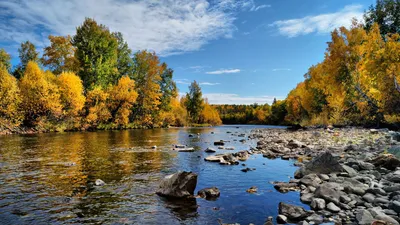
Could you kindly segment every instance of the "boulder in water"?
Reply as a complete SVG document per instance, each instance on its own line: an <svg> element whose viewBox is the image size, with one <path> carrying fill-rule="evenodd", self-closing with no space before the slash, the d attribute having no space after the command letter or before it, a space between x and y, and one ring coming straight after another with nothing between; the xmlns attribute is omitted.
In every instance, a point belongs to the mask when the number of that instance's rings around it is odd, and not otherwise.
<svg viewBox="0 0 400 225"><path fill-rule="evenodd" d="M161 182L157 191L156 194L160 195L160 196L176 198L184 198L193 196L197 183L197 174L191 172L187 172L183 171L184 172L180 172L170 175L166 176Z"/></svg>

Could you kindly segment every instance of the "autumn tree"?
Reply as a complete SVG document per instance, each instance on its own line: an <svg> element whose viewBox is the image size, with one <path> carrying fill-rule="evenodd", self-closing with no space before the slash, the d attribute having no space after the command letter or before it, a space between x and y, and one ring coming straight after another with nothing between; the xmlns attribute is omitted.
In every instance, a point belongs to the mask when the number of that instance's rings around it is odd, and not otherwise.
<svg viewBox="0 0 400 225"><path fill-rule="evenodd" d="M0 65L4 66L7 71L11 71L11 57L4 49L0 49Z"/></svg>
<svg viewBox="0 0 400 225"><path fill-rule="evenodd" d="M188 112L191 122L195 123L199 123L200 115L203 109L204 105L204 101L202 97L202 94L201 89L199 85L196 81L193 81L189 87L189 91L186 95L186 108Z"/></svg>
<svg viewBox="0 0 400 225"><path fill-rule="evenodd" d="M109 93L110 102L109 103L109 107L111 115L115 124L125 126L129 123L129 118L132 112L133 106L138 96L137 92L135 90L135 82L127 76L124 76L119 79L118 84L112 87Z"/></svg>
<svg viewBox="0 0 400 225"><path fill-rule="evenodd" d="M112 116L107 106L107 102L109 97L109 93L101 87L97 86L98 87L93 87L93 89L87 92L86 99L86 104L85 108L87 109L86 123L87 122L92 126L97 126L101 124L107 123Z"/></svg>
<svg viewBox="0 0 400 225"><path fill-rule="evenodd" d="M18 79L22 77L24 73L27 66L28 62L32 61L36 63L39 63L39 52L36 51L36 48L34 44L28 41L24 42L23 42L18 50L19 54L20 62L13 74Z"/></svg>
<svg viewBox="0 0 400 225"><path fill-rule="evenodd" d="M5 120L17 125L19 125L22 118L22 114L20 113L19 108L21 101L20 91L17 82L16 78L9 74L7 67L0 63L0 117L0 121Z"/></svg>
<svg viewBox="0 0 400 225"><path fill-rule="evenodd" d="M110 32L106 26L99 24L94 20L89 18L86 18L82 25L76 29L76 35L72 38L72 43L76 49L75 52L75 56L79 63L80 69L78 73L82 80L85 88L91 88L97 86L107 87L108 85L116 82L118 77L117 61L118 57L118 44L117 40Z"/></svg>
<svg viewBox="0 0 400 225"><path fill-rule="evenodd" d="M79 113L83 108L85 104L84 88L82 82L80 78L72 72L62 72L58 78L57 78L60 96L60 100L62 105L63 111L63 115L71 117L78 117Z"/></svg>
<svg viewBox="0 0 400 225"><path fill-rule="evenodd" d="M199 117L200 123L213 125L218 125L222 124L218 111L209 104L207 100L205 100L203 106L203 108L201 112Z"/></svg>
<svg viewBox="0 0 400 225"><path fill-rule="evenodd" d="M162 94L160 88L161 75L162 75L164 68L160 63L159 59L155 53L151 53L146 51L140 51L134 54L134 71L133 78L136 84L136 89L138 96L136 103L134 107L134 119L139 122L144 126L152 127L154 125L153 123L159 109L160 101Z"/></svg>
<svg viewBox="0 0 400 225"><path fill-rule="evenodd" d="M61 72L77 72L79 67L77 59L75 57L75 49L71 42L72 38L68 35L69 36L53 36L51 35L48 37L50 41L50 46L44 48L44 53L42 59L42 65L46 66L52 70L54 74L61 74Z"/></svg>
<svg viewBox="0 0 400 225"><path fill-rule="evenodd" d="M52 118L60 116L62 108L60 102L60 95L58 89L57 84L53 82L56 78L51 72L43 72L35 62L32 61L27 64L25 72L22 78L20 83L20 87L22 98L21 108L25 115L25 123L28 125L34 125L40 119L43 117Z"/></svg>

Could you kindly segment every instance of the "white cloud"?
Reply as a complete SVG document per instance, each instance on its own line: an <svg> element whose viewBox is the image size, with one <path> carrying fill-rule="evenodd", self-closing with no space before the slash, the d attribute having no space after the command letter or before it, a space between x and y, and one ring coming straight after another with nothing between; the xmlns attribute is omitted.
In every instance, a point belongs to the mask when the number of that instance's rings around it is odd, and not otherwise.
<svg viewBox="0 0 400 225"><path fill-rule="evenodd" d="M152 50L163 56L199 50L211 40L231 37L236 29L233 23L235 19L235 12L242 10L250 10L254 5L253 0L217 0L211 3L206 0L166 0L162 1L148 0L139 0L135 1L117 0L33 0L26 1L16 0L0 1L1 16L0 31L0 40L11 45L29 40L42 49L48 42L47 38L49 34L58 35L73 35L77 26L81 25L85 17L90 17L109 27L111 31L120 31L132 49L137 50L145 49Z"/></svg>
<svg viewBox="0 0 400 225"><path fill-rule="evenodd" d="M209 103L212 104L247 104L245 105L257 103L260 104L266 104L264 103L272 104L273 100L275 97L271 96L241 96L236 94L222 93L205 93L207 94L203 94L203 97L208 99ZM278 99L285 99L281 97L276 97L277 100Z"/></svg>
<svg viewBox="0 0 400 225"><path fill-rule="evenodd" d="M198 84L203 85L211 86L218 85L221 83L217 83L205 82L201 82Z"/></svg>
<svg viewBox="0 0 400 225"><path fill-rule="evenodd" d="M177 79L174 81L178 84L184 84L189 85L191 82L187 79Z"/></svg>
<svg viewBox="0 0 400 225"><path fill-rule="evenodd" d="M270 5L264 5L266 4L262 5L256 6L255 5L249 10L252 11L257 11L264 8L269 8L272 6Z"/></svg>
<svg viewBox="0 0 400 225"><path fill-rule="evenodd" d="M307 16L302 18L286 20L280 20L270 24L270 26L277 27L280 34L286 36L291 37L295 37L301 35L305 35L311 33L317 33L321 34L330 32L334 29L342 26L349 27L352 23L352 19L355 18L362 22L363 16L363 7L360 5L348 5L341 10L337 12L317 15L313 16Z"/></svg>
<svg viewBox="0 0 400 225"><path fill-rule="evenodd" d="M289 68L276 68L271 70L274 72L279 71L291 71L291 69Z"/></svg>
<svg viewBox="0 0 400 225"><path fill-rule="evenodd" d="M206 72L206 74L227 74L234 73L238 73L242 70L238 69L223 69L219 70Z"/></svg>

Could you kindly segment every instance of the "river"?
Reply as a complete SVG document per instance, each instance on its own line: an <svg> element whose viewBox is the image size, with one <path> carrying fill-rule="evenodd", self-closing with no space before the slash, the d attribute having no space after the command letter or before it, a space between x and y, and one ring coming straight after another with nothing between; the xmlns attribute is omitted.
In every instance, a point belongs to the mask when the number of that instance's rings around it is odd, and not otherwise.
<svg viewBox="0 0 400 225"><path fill-rule="evenodd" d="M208 147L214 147L213 142L219 140L229 141L226 145L236 150L217 150L217 154L249 149L256 146L256 140L251 140L241 143L238 134L246 134L246 138L254 128L278 128L270 126L233 125L208 128L182 128L62 133L0 136L0 224L70 224L83 223L106 224L217 224L220 218L224 223L263 224L268 216L276 216L278 212L278 204L282 201L309 208L300 202L298 192L280 193L273 188L272 181L288 181L296 169L292 162L279 159L269 160L259 155L253 155L245 162L246 166L257 170L244 173L242 165L226 166L204 161L204 157L211 155L203 151ZM183 170L198 173L198 181L196 192L203 188L215 186L221 190L221 197L215 201L200 199L185 203L164 200L155 194L159 181L166 175ZM196 148L196 152L175 152L171 145L180 143ZM100 179L106 182L106 186L93 186L95 179ZM258 191L255 195L245 191L252 186L258 186ZM155 144L158 149L151 149ZM188 135L200 133L193 137Z"/></svg>

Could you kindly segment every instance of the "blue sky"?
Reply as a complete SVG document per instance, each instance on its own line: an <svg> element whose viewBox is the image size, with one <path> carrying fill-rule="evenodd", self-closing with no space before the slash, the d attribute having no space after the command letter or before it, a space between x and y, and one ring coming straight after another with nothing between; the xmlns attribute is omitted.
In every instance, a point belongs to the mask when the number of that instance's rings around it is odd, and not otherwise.
<svg viewBox="0 0 400 225"><path fill-rule="evenodd" d="M132 50L148 49L156 51L167 64L175 71L174 76L181 94L186 92L191 81L196 80L201 84L204 96L208 98L210 103L246 104L259 103L271 103L274 97L281 99L285 98L288 92L300 82L310 66L320 62L323 58L326 47L326 42L330 40L330 31L339 26L350 26L352 18L362 19L362 14L376 0L360 0L356 1L340 0L209 0L167 0L161 1L139 0L135 1L123 0L73 0L69 1L53 0L5 0L0 3L0 46L12 54L14 64L18 62L17 51L20 42L28 40L32 41L40 50L48 44L47 35L74 35L76 27L80 25L85 17L91 17L109 27L111 31L121 31Z"/></svg>

